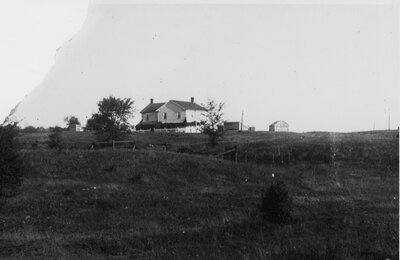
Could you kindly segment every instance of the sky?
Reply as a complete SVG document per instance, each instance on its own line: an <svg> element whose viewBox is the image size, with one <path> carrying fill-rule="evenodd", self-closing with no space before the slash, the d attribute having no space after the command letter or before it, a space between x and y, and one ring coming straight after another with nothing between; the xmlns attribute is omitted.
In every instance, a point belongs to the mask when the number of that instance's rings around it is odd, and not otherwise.
<svg viewBox="0 0 400 260"><path fill-rule="evenodd" d="M87 15L88 0L37 0L33 1L25 0L0 0L0 72L0 121L2 122L12 109L18 103L38 85L39 85L54 63L55 50L74 35L82 26Z"/></svg>
<svg viewBox="0 0 400 260"><path fill-rule="evenodd" d="M133 34L122 39L128 44L135 44L135 49L155 48L164 59L148 67L148 71L127 81L146 84L152 89L173 89L166 98L164 92L150 90L137 97L139 106L145 106L150 98L188 100L192 94L202 101L211 96L226 103L225 115L227 120L239 121L243 110L245 116L244 125L255 125L257 130L266 130L269 124L276 120L286 120L290 125L292 131L362 131L376 129L387 129L389 113L392 130L399 125L399 9L388 5L274 5L261 8L246 6L246 13L241 12L239 8L193 8L179 9L169 21L175 28L149 22L148 26L137 26L143 14L162 15L163 6L150 7L136 7L131 12L133 16L121 13L121 17L135 29ZM64 45L79 32L84 39L82 30L88 11L88 1L34 1L6 1L1 1L0 16L0 30L3 34L0 43L0 59L0 71L6 72L0 76L0 118L4 118L12 108L37 86L47 82L46 76L55 63L55 50ZM162 47L150 45L148 41L135 40L135 35L146 35L148 29L152 29ZM192 22L190 15L204 19L202 24ZM143 57L141 52L130 50L130 57ZM124 62L116 60L122 67L135 65L132 61ZM181 48L171 41L172 35L183 43ZM186 37L181 39L178 34L171 33L177 27ZM98 27L92 30L90 34L99 37ZM86 43L78 39L70 45ZM103 23L112 18L104 15ZM104 43L99 53L108 45ZM186 61L184 67L179 58ZM166 55L167 50L174 55ZM192 32L201 32L200 36ZM83 53L78 51L74 55Z"/></svg>

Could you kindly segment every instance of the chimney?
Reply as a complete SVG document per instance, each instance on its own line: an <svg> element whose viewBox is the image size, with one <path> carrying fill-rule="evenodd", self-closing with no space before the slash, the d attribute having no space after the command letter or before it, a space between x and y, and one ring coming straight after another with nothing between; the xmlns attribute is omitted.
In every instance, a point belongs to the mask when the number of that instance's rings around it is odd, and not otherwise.
<svg viewBox="0 0 400 260"><path fill-rule="evenodd" d="M153 104L153 98L150 99L150 104Z"/></svg>
<svg viewBox="0 0 400 260"><path fill-rule="evenodd" d="M191 97L191 103L194 103L194 97Z"/></svg>

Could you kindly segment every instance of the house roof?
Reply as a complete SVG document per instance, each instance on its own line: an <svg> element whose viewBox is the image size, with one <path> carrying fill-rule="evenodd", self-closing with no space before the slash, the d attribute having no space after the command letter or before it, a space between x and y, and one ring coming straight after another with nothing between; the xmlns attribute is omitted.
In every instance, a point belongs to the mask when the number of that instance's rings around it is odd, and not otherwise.
<svg viewBox="0 0 400 260"><path fill-rule="evenodd" d="M193 102L180 101L176 100L172 100L168 101L171 102L181 107L182 109L187 110L197 110L206 111L206 109L197 104Z"/></svg>
<svg viewBox="0 0 400 260"><path fill-rule="evenodd" d="M173 100L171 100L167 102L167 103L171 103L170 102L183 109L184 111L189 110L206 111L206 109L195 103L183 101ZM146 106L140 113L151 113L155 112L162 106L166 103L154 103Z"/></svg>
<svg viewBox="0 0 400 260"><path fill-rule="evenodd" d="M142 113L148 113L157 112L155 111L161 107L161 106L165 104L166 103L153 103L148 105L141 111L139 112Z"/></svg>
<svg viewBox="0 0 400 260"><path fill-rule="evenodd" d="M281 122L287 125L288 125L288 123L282 120L278 120L280 121L276 121L269 126L277 125L276 124Z"/></svg>

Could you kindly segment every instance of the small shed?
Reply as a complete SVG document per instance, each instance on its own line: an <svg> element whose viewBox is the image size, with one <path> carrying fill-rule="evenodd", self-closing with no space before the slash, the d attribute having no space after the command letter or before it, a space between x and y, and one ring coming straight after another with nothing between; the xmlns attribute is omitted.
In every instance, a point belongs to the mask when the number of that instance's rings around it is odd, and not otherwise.
<svg viewBox="0 0 400 260"><path fill-rule="evenodd" d="M83 132L83 129L81 125L77 124L70 124L68 128L68 131L73 132Z"/></svg>
<svg viewBox="0 0 400 260"><path fill-rule="evenodd" d="M280 120L281 121L276 121L269 126L269 131L272 132L288 132L289 130L289 124L287 122Z"/></svg>
<svg viewBox="0 0 400 260"><path fill-rule="evenodd" d="M224 122L224 131L239 131L240 129L240 122Z"/></svg>

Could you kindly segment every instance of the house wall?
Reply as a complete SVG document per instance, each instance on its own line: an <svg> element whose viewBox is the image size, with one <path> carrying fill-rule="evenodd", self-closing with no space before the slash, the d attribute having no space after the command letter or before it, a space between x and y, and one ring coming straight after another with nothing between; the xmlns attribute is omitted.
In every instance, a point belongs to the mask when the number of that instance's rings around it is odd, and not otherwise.
<svg viewBox="0 0 400 260"><path fill-rule="evenodd" d="M158 118L158 122L167 123L179 123L184 122L184 120L186 117L185 111L179 107L173 104L169 103L166 104L159 108ZM167 115L167 119L164 118L164 114L166 113ZM181 115L179 119L178 117L178 113L179 111Z"/></svg>
<svg viewBox="0 0 400 260"><path fill-rule="evenodd" d="M187 123L198 122L200 123L203 120L205 120L205 116L203 115L204 111L190 110L185 111L179 106L173 103L169 102L158 108L158 112L148 113L143 113L142 118L143 122L150 122L173 123L181 123L186 120ZM165 113L167 114L167 119L164 118ZM178 113L180 113L180 117L178 117ZM147 120L147 116L150 118Z"/></svg>
<svg viewBox="0 0 400 260"><path fill-rule="evenodd" d="M279 132L288 132L289 130L289 125L286 123L281 121L275 124L270 126L270 131Z"/></svg>
<svg viewBox="0 0 400 260"><path fill-rule="evenodd" d="M288 126L276 126L275 129L276 132L285 132L289 131Z"/></svg>
<svg viewBox="0 0 400 260"><path fill-rule="evenodd" d="M275 130L275 129L274 125L270 125L269 127L269 131L272 132L276 131Z"/></svg>
<svg viewBox="0 0 400 260"><path fill-rule="evenodd" d="M69 126L68 130L72 132L82 132L83 130L82 126L81 125L73 124Z"/></svg>
<svg viewBox="0 0 400 260"><path fill-rule="evenodd" d="M154 122L158 120L158 117L157 112L152 112L154 113L144 113L142 114L142 118L143 122ZM149 119L147 121L147 117L148 115Z"/></svg>
<svg viewBox="0 0 400 260"><path fill-rule="evenodd" d="M155 132L168 132L185 133L201 133L201 129L200 127L192 126L188 126L186 127L169 128L165 129L154 129Z"/></svg>
<svg viewBox="0 0 400 260"><path fill-rule="evenodd" d="M205 116L203 115L204 111L192 110L186 110L186 119L188 123L193 122L199 122L203 120L205 120Z"/></svg>
<svg viewBox="0 0 400 260"><path fill-rule="evenodd" d="M224 122L224 130L227 131L234 131L232 130L236 131L240 130L240 123L238 122Z"/></svg>

